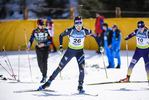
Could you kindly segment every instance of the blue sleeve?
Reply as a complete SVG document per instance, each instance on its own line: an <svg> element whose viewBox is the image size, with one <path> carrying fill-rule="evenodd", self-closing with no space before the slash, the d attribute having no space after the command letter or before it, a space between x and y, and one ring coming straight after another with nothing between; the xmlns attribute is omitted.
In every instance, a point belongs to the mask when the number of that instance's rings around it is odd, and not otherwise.
<svg viewBox="0 0 149 100"><path fill-rule="evenodd" d="M34 33L34 31L33 31L30 38L28 45L28 49L29 48L31 47L33 42L35 38Z"/></svg>
<svg viewBox="0 0 149 100"><path fill-rule="evenodd" d="M121 44L121 33L119 33L119 37L118 41L116 41L118 45L117 44L117 48L121 49L120 48Z"/></svg>
<svg viewBox="0 0 149 100"><path fill-rule="evenodd" d="M136 29L136 30L132 32L132 33L125 37L128 39L132 38L132 37L136 36L138 29Z"/></svg>
<svg viewBox="0 0 149 100"><path fill-rule="evenodd" d="M46 29L48 33L48 39L45 44L48 45L50 42L51 44L52 38L51 36L50 38L50 34L48 30L48 29Z"/></svg>
<svg viewBox="0 0 149 100"><path fill-rule="evenodd" d="M67 35L71 35L70 34L73 28L70 28L66 29L61 35L60 33L59 40L60 45L64 44L63 43L63 37Z"/></svg>
<svg viewBox="0 0 149 100"><path fill-rule="evenodd" d="M85 34L90 36L94 38L96 41L96 42L100 48L100 41L97 35L96 35L91 31L93 30L83 29L85 30Z"/></svg>

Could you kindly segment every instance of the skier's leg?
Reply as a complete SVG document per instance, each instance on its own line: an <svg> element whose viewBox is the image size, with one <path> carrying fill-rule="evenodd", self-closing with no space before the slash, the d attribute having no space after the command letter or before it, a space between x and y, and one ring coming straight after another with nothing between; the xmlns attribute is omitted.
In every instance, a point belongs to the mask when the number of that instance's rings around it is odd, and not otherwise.
<svg viewBox="0 0 149 100"><path fill-rule="evenodd" d="M145 65L145 69L147 74L148 81L149 79L149 49L148 49L146 50L145 50L143 55L142 56L144 60ZM145 54L145 52L146 52L146 53Z"/></svg>
<svg viewBox="0 0 149 100"><path fill-rule="evenodd" d="M72 52L70 48L68 51L68 48L60 62L58 67L53 73L50 77L48 81L44 84L38 88L38 90L42 90L45 89L45 88L50 86L51 82L55 79L59 72L62 71L62 70L65 66L72 58L74 56L74 52L73 51Z"/></svg>
<svg viewBox="0 0 149 100"><path fill-rule="evenodd" d="M47 75L47 64L49 51L49 46L45 47L44 48L43 61L43 77L45 78Z"/></svg>
<svg viewBox="0 0 149 100"><path fill-rule="evenodd" d="M76 58L78 63L79 69L79 82L78 89L80 93L84 93L85 91L83 89L84 76L84 72L85 62L83 49L82 51L77 53Z"/></svg>
<svg viewBox="0 0 149 100"><path fill-rule="evenodd" d="M39 68L42 74L43 77L43 62L42 57L43 59L43 54L41 53L44 53L40 50L41 49L36 46L36 48L37 60Z"/></svg>
<svg viewBox="0 0 149 100"><path fill-rule="evenodd" d="M53 73L51 76L52 79L56 79L54 78L57 76L60 71L62 71L62 70L66 65L72 58L74 56L74 52L70 51L72 50L67 50L61 60L58 67L57 68Z"/></svg>
<svg viewBox="0 0 149 100"><path fill-rule="evenodd" d="M130 64L127 71L127 75L126 78L119 80L122 82L128 82L130 79L131 74L134 67L139 60L141 56L140 53L140 51L137 47L136 50L133 56Z"/></svg>
<svg viewBox="0 0 149 100"><path fill-rule="evenodd" d="M128 68L127 75L130 76L131 76L132 71L134 67L140 58L141 57L139 52L140 52L138 48L136 48L136 50L132 58L132 59Z"/></svg>
<svg viewBox="0 0 149 100"><path fill-rule="evenodd" d="M76 55L77 63L78 61L79 71L79 81L82 82L83 82L84 78L84 69L85 65L84 52L82 52L84 51L80 52Z"/></svg>

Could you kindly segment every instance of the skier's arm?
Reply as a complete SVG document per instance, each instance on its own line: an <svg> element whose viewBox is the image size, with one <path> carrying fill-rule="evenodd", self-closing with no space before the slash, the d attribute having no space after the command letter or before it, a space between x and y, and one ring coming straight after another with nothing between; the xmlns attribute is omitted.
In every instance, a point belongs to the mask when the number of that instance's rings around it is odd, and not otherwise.
<svg viewBox="0 0 149 100"><path fill-rule="evenodd" d="M93 30L89 30L85 29L86 36L87 35L88 35L92 37L96 40L96 42L100 48L100 41L97 35L96 35L91 31Z"/></svg>
<svg viewBox="0 0 149 100"><path fill-rule="evenodd" d="M33 31L30 38L27 48L30 48L31 47L35 37L34 35L34 31Z"/></svg>
<svg viewBox="0 0 149 100"><path fill-rule="evenodd" d="M48 31L48 39L45 43L45 45L49 45L50 42L51 44L52 38L50 37L50 33Z"/></svg>
<svg viewBox="0 0 149 100"><path fill-rule="evenodd" d="M138 30L137 28L135 31L134 31L123 39L127 40L135 36L136 36L136 34Z"/></svg>
<svg viewBox="0 0 149 100"><path fill-rule="evenodd" d="M73 29L67 29L62 33L60 34L59 39L59 44L62 45L63 43L63 37L67 35L69 35L72 30Z"/></svg>

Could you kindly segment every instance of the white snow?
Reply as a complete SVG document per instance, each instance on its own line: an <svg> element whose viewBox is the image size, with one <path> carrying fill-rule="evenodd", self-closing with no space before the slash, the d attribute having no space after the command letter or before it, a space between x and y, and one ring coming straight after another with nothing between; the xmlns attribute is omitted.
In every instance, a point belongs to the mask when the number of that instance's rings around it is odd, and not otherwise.
<svg viewBox="0 0 149 100"><path fill-rule="evenodd" d="M43 84L39 83L42 77L37 64L37 59L35 51L30 51L29 54L30 57L32 74L33 82L31 82L31 78L29 69L28 60L28 56L26 52L27 51L21 51L20 54L20 78L21 82L17 82L12 80L8 80L6 81L0 80L0 100L50 100L48 99L55 100L148 100L149 98L149 90L145 89L149 87L147 83L146 83L116 84L98 85L94 85L90 86L86 84L92 83L107 82L113 81L117 81L121 79L126 77L127 71L127 60L126 51L121 51L121 58L122 64L121 69L107 69L108 77L108 79L106 79L105 70L104 71L103 61L101 55L95 53L95 51L87 50L85 50L85 54L86 64L85 73L84 88L87 93L96 94L100 94L96 97L81 95L72 95L73 93L77 93L78 79L79 69L75 58L72 59L63 70L62 73L62 77L61 79L58 75L49 88L59 92L50 93L52 92L37 92L17 93L13 93L13 91L35 89L36 89ZM144 66L144 62L142 58L140 60L134 68L132 75L130 80L135 81L137 80L142 81L147 81L147 77ZM60 59L59 53L58 52L56 53L51 53L49 54L48 63L48 75L49 77L52 73L57 67L59 63ZM18 51L9 51L7 53L12 66L16 75L18 76ZM9 70L4 60L8 60L6 56L4 56L4 52L0 52L0 62L3 66ZM8 78L11 78L7 72L0 66L0 75L2 75ZM135 51L129 51L129 63L130 61L132 56L134 52ZM95 64L98 64L100 68L90 67ZM106 65L108 65L106 55L104 55L104 60L105 58ZM117 62L116 59L115 62Z"/></svg>

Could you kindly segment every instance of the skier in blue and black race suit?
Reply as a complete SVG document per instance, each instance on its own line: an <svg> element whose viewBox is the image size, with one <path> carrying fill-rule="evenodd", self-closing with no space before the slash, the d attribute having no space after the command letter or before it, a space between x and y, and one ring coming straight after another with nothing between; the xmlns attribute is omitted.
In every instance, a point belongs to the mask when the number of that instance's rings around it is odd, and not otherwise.
<svg viewBox="0 0 149 100"><path fill-rule="evenodd" d="M136 36L137 42L137 46L134 54L130 63L127 73L127 77L123 79L119 80L122 82L128 82L130 79L131 74L134 67L137 63L141 57L143 57L145 65L145 69L147 74L148 81L149 83L149 30L148 30L146 26L145 28L145 23L143 21L139 21L137 24L138 29L134 30L131 34L125 37L125 40L127 40L135 36Z"/></svg>
<svg viewBox="0 0 149 100"><path fill-rule="evenodd" d="M42 74L42 81L41 79L40 83L44 83L46 82L47 74L47 63L49 51L49 44L51 41L50 33L49 33L47 28L44 28L44 21L42 19L38 19L37 22L37 26L39 27L34 30L33 31L30 38L28 45L28 49L27 47L26 51L29 51L30 47L31 47L34 40L35 38L36 42L36 45L35 43L36 47L35 47L36 49L37 59L38 65Z"/></svg>
<svg viewBox="0 0 149 100"><path fill-rule="evenodd" d="M116 67L116 68L120 68L121 64L120 53L121 39L121 33L116 24L115 23L112 27L113 34L111 46L113 47L111 47L112 53L112 58L114 62L114 58L117 58L118 62L117 66ZM115 63L114 64L115 66Z"/></svg>
<svg viewBox="0 0 149 100"><path fill-rule="evenodd" d="M109 28L107 23L105 23L101 26L103 27L103 31L101 35L101 39L100 37L101 41L101 43L100 43L103 47L104 45L105 52L108 59L109 66L108 64L107 68L114 68L115 64L114 66L114 59L112 59L112 53L111 49L112 45L111 46L113 34L112 28L111 30L110 26Z"/></svg>
<svg viewBox="0 0 149 100"><path fill-rule="evenodd" d="M78 83L79 81L78 89L79 93L84 93L85 91L83 90L84 74L85 61L84 54L84 49L83 51L84 44L84 40L86 36L87 35L88 35L95 38L96 41L98 45L102 50L104 48L100 47L99 39L92 31L92 30L87 29L83 27L83 25L82 18L80 16L76 16L78 17L75 17L74 22L74 26L65 30L62 34L60 34L59 38L60 46L59 44L60 52L64 51L63 50L63 45L62 47L63 37L68 35L69 37L69 43L66 51L60 62L58 67L57 68L50 77L48 81L44 84L41 86L40 86L38 90L42 90L46 88L47 87L49 87L51 83L56 77L61 70L62 72L62 70L70 60L74 57L76 57L77 62L79 67L79 79Z"/></svg>

